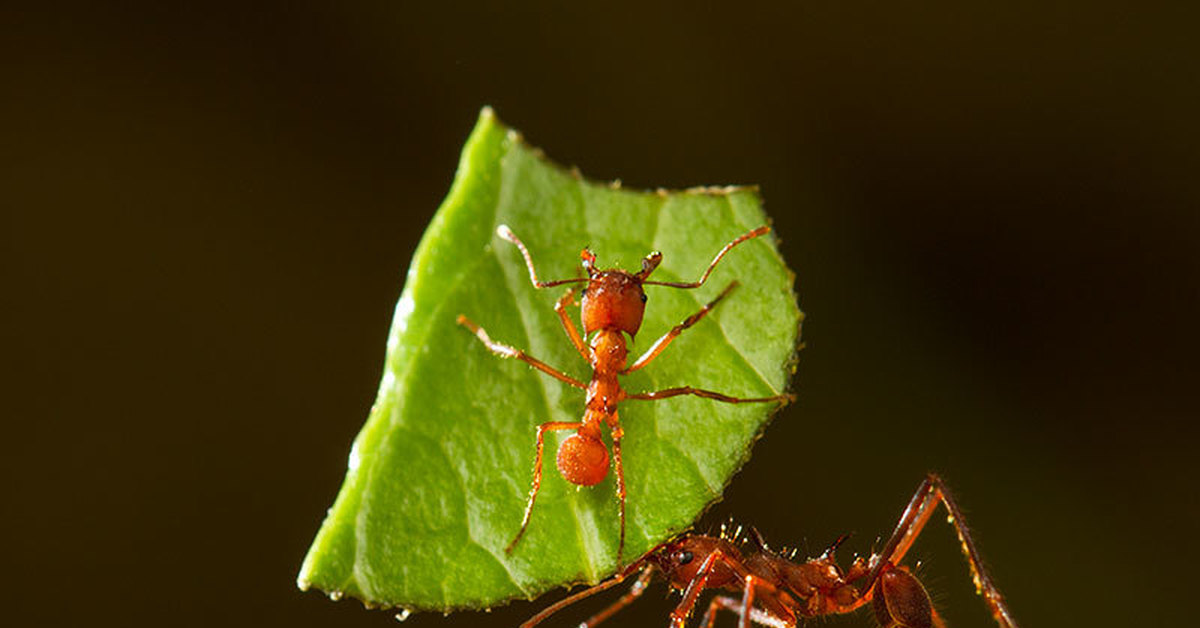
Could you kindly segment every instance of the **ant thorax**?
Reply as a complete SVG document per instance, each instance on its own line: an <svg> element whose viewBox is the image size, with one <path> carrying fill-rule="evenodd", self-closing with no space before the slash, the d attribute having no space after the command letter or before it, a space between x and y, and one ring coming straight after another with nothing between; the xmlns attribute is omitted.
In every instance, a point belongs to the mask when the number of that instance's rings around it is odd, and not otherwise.
<svg viewBox="0 0 1200 628"><path fill-rule="evenodd" d="M645 307L646 298L640 277L618 269L596 272L590 279L581 301L581 317L585 335L597 330L614 329L627 333L631 338L635 336L641 325Z"/></svg>
<svg viewBox="0 0 1200 628"><path fill-rule="evenodd" d="M628 351L625 340L621 331L610 329L601 329L589 343L593 353L593 367L598 375L602 373L614 375L624 369L626 365Z"/></svg>

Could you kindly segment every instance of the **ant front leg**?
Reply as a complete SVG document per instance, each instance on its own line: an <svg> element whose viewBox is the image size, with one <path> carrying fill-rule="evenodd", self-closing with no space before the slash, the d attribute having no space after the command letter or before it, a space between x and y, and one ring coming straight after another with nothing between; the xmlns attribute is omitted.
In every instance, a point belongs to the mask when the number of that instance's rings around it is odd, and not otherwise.
<svg viewBox="0 0 1200 628"><path fill-rule="evenodd" d="M579 353L586 361L591 362L591 349L584 342L578 330L571 319L566 309L573 301L575 293L575 289L571 288L555 304L554 309L560 320L565 332Z"/></svg>
<svg viewBox="0 0 1200 628"><path fill-rule="evenodd" d="M650 348L629 367L621 373L627 374L644 367L656 357L677 337L685 330L697 323L703 318L738 285L738 281L733 281L714 299L658 339Z"/></svg>
<svg viewBox="0 0 1200 628"><path fill-rule="evenodd" d="M567 597L548 607L520 625L520 628L532 628L559 611L595 594L616 586L625 580L636 571L641 570L641 574L628 592L615 602L580 625L590 628L602 622L640 597L652 578L655 570L654 565L644 563L644 559L633 564L613 577L596 585Z"/></svg>
<svg viewBox="0 0 1200 628"><path fill-rule="evenodd" d="M791 394L786 394L769 397L751 398L744 398L734 397L707 390L694 388L690 386L684 386L656 391L632 394L627 395L625 399L634 400L658 400L677 396L690 395L711 399L727 403L732 403L791 402L795 397Z"/></svg>
<svg viewBox="0 0 1200 628"><path fill-rule="evenodd" d="M608 619L616 613L635 601L642 595L649 584L654 573L653 566L647 566L632 586L621 598L580 624L578 628L593 628Z"/></svg>
<svg viewBox="0 0 1200 628"><path fill-rule="evenodd" d="M706 588L708 579L719 564L723 564L736 574L738 578L743 578L749 575L748 570L739 560L726 554L719 549L709 553L684 591L682 600L672 612L670 616L670 628L683 628L695 605L699 595Z"/></svg>
<svg viewBox="0 0 1200 628"><path fill-rule="evenodd" d="M547 431L576 430L583 426L583 422L546 422L537 427L536 452L533 481L520 529L516 535L505 549L506 554L511 554L517 544L525 532L529 523L536 498L540 489L542 474L544 443L544 436Z"/></svg>
<svg viewBox="0 0 1200 628"><path fill-rule="evenodd" d="M880 613L880 605L886 605L889 612L893 609L891 602L913 597L917 588L924 594L923 586L906 570L897 566L919 535L939 504L944 505L949 513L949 521L954 527L960 542L962 551L967 560L977 592L982 595L993 617L1002 628L1016 628L1016 624L999 591L984 568L980 554L971 536L960 508L938 475L930 473L920 485L902 515L890 539L881 551L870 559L870 570L864 588L873 596L880 593L885 600L876 600L876 613ZM900 613L908 612L903 606L912 606L905 604L898 609ZM934 612L932 620L941 623ZM914 605L921 605L918 599Z"/></svg>
<svg viewBox="0 0 1200 628"><path fill-rule="evenodd" d="M494 354L503 358L514 358L523 361L537 369L563 382L581 389L586 389L586 385L570 376L527 354L523 351L492 340L485 330L464 315L458 315L456 322L469 330Z"/></svg>

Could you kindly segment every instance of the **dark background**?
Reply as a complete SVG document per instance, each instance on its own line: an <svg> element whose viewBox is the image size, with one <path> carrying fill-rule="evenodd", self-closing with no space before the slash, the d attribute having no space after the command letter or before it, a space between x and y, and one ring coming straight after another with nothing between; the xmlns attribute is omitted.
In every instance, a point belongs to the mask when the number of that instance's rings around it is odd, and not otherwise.
<svg viewBox="0 0 1200 628"><path fill-rule="evenodd" d="M455 7L207 2L183 6L5 8L0 43L0 242L3 284L3 590L6 625L91 626L389 626L391 615L294 589L299 563L342 479L349 447L375 395L389 322L413 248L451 181L461 145L485 103L554 158L595 177L643 187L760 183L808 316L797 384L801 400L780 415L702 527L731 516L758 525L771 540L817 551L843 531L857 533L847 547L862 552L889 529L925 470L939 470L957 490L995 574L1023 626L1189 626L1200 509L1194 483L1200 305L1200 135L1195 15L1171 5L1110 3L817 3L658 8L605 4L573 9L495 4ZM953 627L992 625L970 585L951 532L938 519L912 555ZM521 602L484 614L413 616L413 626L514 625L545 604ZM663 625L668 607L660 586L616 625ZM836 625L871 626L868 612Z"/></svg>

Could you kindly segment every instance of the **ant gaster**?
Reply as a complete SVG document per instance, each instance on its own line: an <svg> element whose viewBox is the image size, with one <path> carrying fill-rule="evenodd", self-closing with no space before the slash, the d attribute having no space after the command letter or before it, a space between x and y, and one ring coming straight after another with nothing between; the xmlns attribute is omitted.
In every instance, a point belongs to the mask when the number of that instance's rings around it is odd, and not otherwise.
<svg viewBox="0 0 1200 628"><path fill-rule="evenodd" d="M670 615L670 628L683 628L704 589L729 590L741 596L718 595L712 599L699 625L712 628L718 611L727 610L739 615L739 628L749 628L751 622L775 628L792 628L809 618L852 612L870 602L877 622L885 628L946 628L923 585L906 566L899 564L939 504L946 506L977 589L1000 628L1017 628L1004 599L985 570L959 508L939 477L930 473L916 491L883 549L867 558L856 557L844 571L838 564L833 553L849 536L843 535L818 557L799 562L770 549L754 529L749 539L740 538L740 529L731 536L687 535L661 544L612 578L564 599L527 620L520 628L533 628L558 611L596 593L609 589L641 571L632 588L622 597L581 624L579 628L593 628L640 597L656 573L662 574L672 589L682 591L683 598Z"/></svg>
<svg viewBox="0 0 1200 628"><path fill-rule="evenodd" d="M641 327L647 298L642 286L651 285L688 289L700 287L726 253L736 245L769 232L769 226L762 226L737 237L722 248L699 279L694 282L663 282L647 280L662 261L662 254L656 251L645 257L639 272L632 273L619 269L600 270L595 267L595 255L585 247L580 255L587 277L547 281L539 281L530 253L518 237L505 225L499 225L497 234L517 247L524 258L533 286L543 288L574 283L586 283L581 302L582 336L569 317L567 307L574 302L574 286L556 302L555 309L567 336L592 369L592 380L586 384L513 347L492 340L484 329L463 315L458 315L457 322L475 334L492 353L504 358L516 358L569 385L586 390L586 406L580 422L546 422L537 427L535 464L532 484L520 529L506 548L506 553L511 553L527 529L541 484L544 437L549 431L576 430L574 434L561 442L556 457L557 468L566 480L576 485L589 486L599 483L607 476L610 464L608 449L601 437L603 427L607 426L613 442L613 463L616 473L616 493L619 503L620 538L618 548L618 565L622 561L625 539L625 515L626 493L621 454L623 432L618 413L618 404L624 400L656 400L683 395L692 395L729 403L786 402L793 398L788 394L759 398L738 398L711 391L685 386L650 392L626 393L617 378L645 367L685 330L701 320L738 285L736 281L730 283L717 297L663 335L640 357L631 364L627 363L627 334L631 340Z"/></svg>

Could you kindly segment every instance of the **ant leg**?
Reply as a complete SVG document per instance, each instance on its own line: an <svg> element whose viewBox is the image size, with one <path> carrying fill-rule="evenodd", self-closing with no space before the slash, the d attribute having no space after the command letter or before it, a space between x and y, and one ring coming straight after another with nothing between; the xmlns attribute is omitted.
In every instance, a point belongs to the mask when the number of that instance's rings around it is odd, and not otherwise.
<svg viewBox="0 0 1200 628"><path fill-rule="evenodd" d="M701 624L705 628L712 628L715 622L715 613L720 610L727 610L741 615L743 607L742 603L738 598L727 596L717 596L710 601L710 605L703 618ZM759 609L751 609L750 620L754 623L775 628L795 628L795 621L789 622L766 613Z"/></svg>
<svg viewBox="0 0 1200 628"><path fill-rule="evenodd" d="M651 577L654 569L653 565L648 564L643 567L643 563L639 561L620 573L609 579L565 598L538 613L525 622L521 624L520 628L532 628L560 610L588 597L613 587L622 582L640 568L642 572L631 591L621 598L622 600L637 591L636 595L632 595L631 599L621 606L627 605L643 592ZM603 611L587 621L591 622L603 614L599 621L602 621L612 614ZM621 608L612 609L613 614Z"/></svg>
<svg viewBox="0 0 1200 628"><path fill-rule="evenodd" d="M770 582L758 576L751 574L744 577L744 588L741 614L740 615L739 628L749 628L752 620L757 621L755 617L754 600L756 591L760 589L766 594L779 597L790 599L787 595ZM787 616L776 618L782 621L784 625L795 625L795 617L789 613ZM788 611L787 604L777 604L781 610ZM771 616L764 611L758 614Z"/></svg>
<svg viewBox="0 0 1200 628"><path fill-rule="evenodd" d="M624 397L629 400L656 400L685 395L693 395L729 403L790 402L796 398L791 394L786 394L769 397L753 398L738 398L711 391L686 386L649 392L630 394Z"/></svg>
<svg viewBox="0 0 1200 628"><path fill-rule="evenodd" d="M739 285L737 281L733 281L714 299L662 336L640 357L630 366L623 370L621 374L627 374L635 371L645 366L667 347L670 343L684 331L698 322L705 316L724 298L735 288Z"/></svg>
<svg viewBox="0 0 1200 628"><path fill-rule="evenodd" d="M649 285L660 285L679 288L685 288L689 289L701 286L706 280L714 268L726 253L735 246L745 241L762 235L770 231L770 227L765 225L739 236L724 246L721 250L715 257L699 280L695 282L667 282L645 281L643 283Z"/></svg>
<svg viewBox="0 0 1200 628"><path fill-rule="evenodd" d="M525 532L529 523L533 507L540 488L542 476L542 467L544 444L544 434L548 431L570 430L579 428L584 424L581 422L546 422L537 427L536 452L533 481L520 529L516 535L505 549L506 554L511 554L517 544Z"/></svg>
<svg viewBox="0 0 1200 628"><path fill-rule="evenodd" d="M621 440L623 436L623 430L618 423L611 426L616 477L616 491L619 502L619 522L620 534L617 558L617 566L619 570L622 566L626 532L626 490L623 472L621 449Z"/></svg>
<svg viewBox="0 0 1200 628"><path fill-rule="evenodd" d="M629 591L616 601L601 611L580 624L578 628L593 628L638 599L642 595L649 584L653 574L652 566L646 566Z"/></svg>
<svg viewBox="0 0 1200 628"><path fill-rule="evenodd" d="M590 348L586 345L565 308L572 303L576 289L572 288L556 302L554 309L559 318L568 337L584 359L590 363L591 361L591 353Z"/></svg>
<svg viewBox="0 0 1200 628"><path fill-rule="evenodd" d="M893 568L906 554L940 503L944 505L949 514L949 521L954 527L960 542L962 551L967 560L977 592L983 597L997 623L1004 628L1017 628L1001 594L984 568L980 555L971 536L960 508L939 476L930 472L923 481L908 504L888 542L880 552L871 558L871 569L864 586L864 591L872 592L884 572Z"/></svg>
<svg viewBox="0 0 1200 628"><path fill-rule="evenodd" d="M683 598L670 615L670 628L684 628L687 619L694 607L699 595L706 587L708 577L718 563L725 564L741 578L749 575L748 571L738 559L727 555L719 549L709 554L705 559L683 593Z"/></svg>
<svg viewBox="0 0 1200 628"><path fill-rule="evenodd" d="M512 243L517 246L526 263L532 284L537 288L545 288L570 283L584 282L589 280L585 278L577 278L545 282L538 280L531 256L526 247L507 225L502 224L497 227L496 232L498 236Z"/></svg>
<svg viewBox="0 0 1200 628"><path fill-rule="evenodd" d="M493 353L503 358L516 358L553 377L568 384L586 390L586 385L566 374L527 354L525 352L492 340L484 329L463 315L458 315L456 322L469 330Z"/></svg>
<svg viewBox="0 0 1200 628"><path fill-rule="evenodd" d="M722 596L718 596L711 599L709 606L701 620L701 626L704 628L713 628L716 616L716 612L723 609L741 614L741 608L740 601L732 597Z"/></svg>

